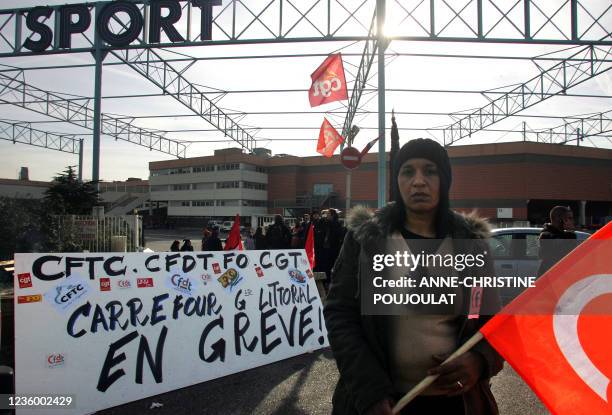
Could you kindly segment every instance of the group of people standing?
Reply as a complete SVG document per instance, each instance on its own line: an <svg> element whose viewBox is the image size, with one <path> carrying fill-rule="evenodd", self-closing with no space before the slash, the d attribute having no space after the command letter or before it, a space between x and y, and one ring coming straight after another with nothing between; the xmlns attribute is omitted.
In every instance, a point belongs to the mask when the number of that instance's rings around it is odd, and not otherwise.
<svg viewBox="0 0 612 415"><path fill-rule="evenodd" d="M179 240L174 240L172 244L171 243L170 251L173 252L177 252L194 251L194 249L190 239L185 239L184 238L182 246Z"/></svg>
<svg viewBox="0 0 612 415"><path fill-rule="evenodd" d="M325 272L329 278L331 270L339 254L345 236L346 230L339 218L338 210L328 209L322 211L304 215L292 229L285 223L281 215L275 215L273 223L265 228L258 226L253 234L250 228L244 236L244 249L249 250L278 249L304 249L311 224L313 228L315 259L315 271ZM203 230L202 251L220 251L224 250L222 241L219 237L218 227L207 227ZM193 245L189 239L184 239L181 247L180 241L176 240L172 243L170 250L175 252L182 251L194 251Z"/></svg>
<svg viewBox="0 0 612 415"><path fill-rule="evenodd" d="M201 249L203 251L223 251L223 245L221 240L219 237L219 231L215 228L204 228ZM170 251L175 252L194 251L194 248L190 239L183 239L183 243L182 247L179 240L175 240L170 247Z"/></svg>
<svg viewBox="0 0 612 415"><path fill-rule="evenodd" d="M346 229L340 220L338 212L334 209L329 209L304 215L298 223L291 229L284 223L281 215L276 215L274 223L268 226L264 235L261 227L257 228L254 238L255 244L255 249L301 249L305 248L309 230L312 225L314 242L315 260L315 266L313 271L325 272L329 278L331 270L339 254L346 233Z"/></svg>

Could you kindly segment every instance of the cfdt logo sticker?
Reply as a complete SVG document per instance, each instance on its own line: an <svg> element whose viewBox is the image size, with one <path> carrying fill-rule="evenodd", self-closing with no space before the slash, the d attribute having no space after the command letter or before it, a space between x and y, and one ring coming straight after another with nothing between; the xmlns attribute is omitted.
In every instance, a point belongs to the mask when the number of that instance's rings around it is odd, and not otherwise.
<svg viewBox="0 0 612 415"><path fill-rule="evenodd" d="M110 278L102 277L104 278L100 278L100 291L111 291L111 283Z"/></svg>
<svg viewBox="0 0 612 415"><path fill-rule="evenodd" d="M19 288L22 289L27 288L31 288L32 286L32 281L31 274L29 273L22 273L17 276Z"/></svg>
<svg viewBox="0 0 612 415"><path fill-rule="evenodd" d="M47 356L46 360L49 368L56 368L64 365L65 361L65 355L61 353L53 353L48 355Z"/></svg>
<svg viewBox="0 0 612 415"><path fill-rule="evenodd" d="M150 288L154 286L153 282L153 278L149 277L144 277L146 278L137 278L137 287L140 288Z"/></svg>
<svg viewBox="0 0 612 415"><path fill-rule="evenodd" d="M217 279L220 284L221 284L223 288L230 292L242 282L244 278L240 275L236 269L230 268Z"/></svg>
<svg viewBox="0 0 612 415"><path fill-rule="evenodd" d="M294 284L295 285L301 286L305 286L307 284L307 280L303 273L299 270L295 269L290 269L288 272L290 280L290 282Z"/></svg>
<svg viewBox="0 0 612 415"><path fill-rule="evenodd" d="M70 277L60 284L45 293L44 296L45 300L51 304L57 311L63 313L74 306L79 300L85 298L91 290L88 284L84 279L76 277Z"/></svg>
<svg viewBox="0 0 612 415"><path fill-rule="evenodd" d="M131 280L126 280L128 279L121 280L121 279L117 281L117 285L119 289L127 289L132 288L132 285Z"/></svg>
<svg viewBox="0 0 612 415"><path fill-rule="evenodd" d="M187 276L179 274L173 274L167 277L167 287L174 290L178 292L189 296L193 296L194 292L197 287L198 282L195 278L191 278Z"/></svg>

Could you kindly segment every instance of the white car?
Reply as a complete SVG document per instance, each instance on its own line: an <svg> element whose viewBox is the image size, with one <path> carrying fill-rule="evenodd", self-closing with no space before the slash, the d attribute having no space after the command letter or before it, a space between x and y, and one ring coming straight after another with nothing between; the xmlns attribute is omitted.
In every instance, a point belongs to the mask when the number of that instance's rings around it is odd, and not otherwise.
<svg viewBox="0 0 612 415"><path fill-rule="evenodd" d="M234 222L232 221L224 221L222 225L221 226L221 231L224 232L228 232L230 231L232 227Z"/></svg>
<svg viewBox="0 0 612 415"><path fill-rule="evenodd" d="M517 228L500 228L492 230L489 244L491 248L490 252L494 262L495 276L504 277L514 277L519 276L524 277L537 276L538 270L540 264L539 251L539 238L542 228L538 228L516 227ZM504 305L508 303L522 292L523 288L512 288L500 289L500 296ZM577 239L580 243L585 240L591 235L584 232L576 231Z"/></svg>

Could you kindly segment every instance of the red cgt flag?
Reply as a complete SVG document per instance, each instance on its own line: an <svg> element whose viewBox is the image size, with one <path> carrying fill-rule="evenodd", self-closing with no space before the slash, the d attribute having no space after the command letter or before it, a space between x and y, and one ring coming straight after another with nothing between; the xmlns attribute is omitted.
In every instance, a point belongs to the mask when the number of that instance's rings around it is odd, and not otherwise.
<svg viewBox="0 0 612 415"><path fill-rule="evenodd" d="M329 122L325 117L321 126L318 141L317 148L317 152L325 156L326 157L331 158L336 148L342 143L343 143L344 139Z"/></svg>
<svg viewBox="0 0 612 415"><path fill-rule="evenodd" d="M305 249L308 260L309 260L310 268L314 269L315 265L315 261L314 238L314 224L310 223L305 244Z"/></svg>
<svg viewBox="0 0 612 415"><path fill-rule="evenodd" d="M536 287L528 290L505 308L482 328L481 332L489 342L521 376L553 414L591 415L612 414L612 389L609 379L612 375L612 355L610 347L612 343L612 267L610 261L612 254L612 222L601 229L554 266L537 281Z"/></svg>
<svg viewBox="0 0 612 415"><path fill-rule="evenodd" d="M310 106L313 107L332 102L348 99L348 95L346 83L341 54L337 53L328 56L325 60L311 75L312 84L309 90L309 98Z"/></svg>
<svg viewBox="0 0 612 415"><path fill-rule="evenodd" d="M240 233L240 218L239 214L236 214L234 222L227 238L225 244L224 250L243 250L242 240Z"/></svg>

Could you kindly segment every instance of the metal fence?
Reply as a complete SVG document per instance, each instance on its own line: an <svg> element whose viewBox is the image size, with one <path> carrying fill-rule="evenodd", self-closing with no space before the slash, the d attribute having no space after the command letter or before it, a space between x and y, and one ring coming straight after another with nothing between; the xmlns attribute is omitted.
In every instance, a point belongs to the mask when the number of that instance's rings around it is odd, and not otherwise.
<svg viewBox="0 0 612 415"><path fill-rule="evenodd" d="M87 215L65 215L55 217L58 236L62 241L72 241L83 250L94 252L110 252L119 251L136 252L141 245L142 225L142 217L136 215L118 216L106 216L102 217Z"/></svg>

